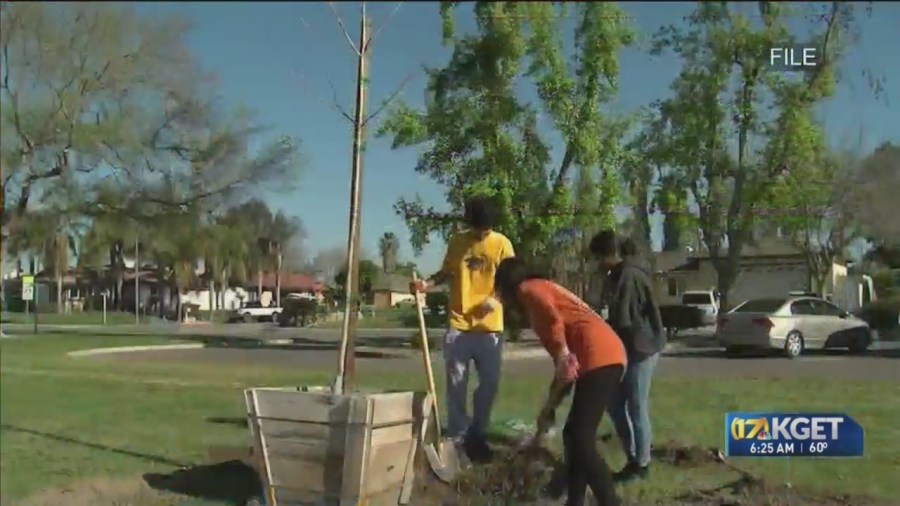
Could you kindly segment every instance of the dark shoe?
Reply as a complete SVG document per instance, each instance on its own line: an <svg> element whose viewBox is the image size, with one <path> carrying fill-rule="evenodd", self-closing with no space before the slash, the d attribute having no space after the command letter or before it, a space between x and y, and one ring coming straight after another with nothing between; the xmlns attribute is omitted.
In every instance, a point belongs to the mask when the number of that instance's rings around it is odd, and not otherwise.
<svg viewBox="0 0 900 506"><path fill-rule="evenodd" d="M554 470L549 482L542 491L543 496L550 499L557 500L561 498L566 491L568 482L566 465L560 464Z"/></svg>
<svg viewBox="0 0 900 506"><path fill-rule="evenodd" d="M614 473L613 478L615 482L626 482L638 479L645 479L649 474L649 466L641 466L633 462L629 462L618 472Z"/></svg>
<svg viewBox="0 0 900 506"><path fill-rule="evenodd" d="M493 452L483 437L474 436L470 436L465 439L464 446L467 455L473 463L487 463L491 461L493 457Z"/></svg>

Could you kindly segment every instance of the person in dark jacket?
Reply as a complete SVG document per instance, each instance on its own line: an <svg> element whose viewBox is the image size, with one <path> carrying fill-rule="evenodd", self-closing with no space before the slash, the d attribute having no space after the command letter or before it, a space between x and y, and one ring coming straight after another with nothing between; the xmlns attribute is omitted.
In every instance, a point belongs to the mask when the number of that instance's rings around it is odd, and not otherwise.
<svg viewBox="0 0 900 506"><path fill-rule="evenodd" d="M619 482L648 476L651 457L651 429L649 405L649 392L654 369L665 343L665 333L659 309L652 287L652 270L648 262L640 258L632 240L619 238L613 230L604 230L597 234L590 243L590 251L600 264L601 269L608 271L605 284L606 301L608 309L607 321L623 341L628 359L628 365L620 392L609 408L611 416L629 462L614 476Z"/></svg>

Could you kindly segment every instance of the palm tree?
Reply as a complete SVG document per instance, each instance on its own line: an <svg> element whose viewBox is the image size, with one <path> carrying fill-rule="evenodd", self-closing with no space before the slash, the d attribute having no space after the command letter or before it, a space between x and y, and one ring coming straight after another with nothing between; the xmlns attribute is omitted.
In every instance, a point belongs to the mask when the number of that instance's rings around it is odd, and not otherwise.
<svg viewBox="0 0 900 506"><path fill-rule="evenodd" d="M231 280L236 280L242 283L246 281L248 263L250 259L250 248L246 239L247 235L242 227L232 227L217 221L209 225L205 230L203 236L203 246L205 271L204 276L209 286L210 296L210 311L224 307L224 292L229 288Z"/></svg>
<svg viewBox="0 0 900 506"><path fill-rule="evenodd" d="M121 214L106 213L95 216L92 220L89 233L92 242L91 248L104 251L105 260L109 269L108 273L110 277L105 280L107 288L112 285L113 306L119 311L123 310L123 293L125 270L125 257L128 245L134 244L138 228L133 220Z"/></svg>
<svg viewBox="0 0 900 506"><path fill-rule="evenodd" d="M218 222L227 226L241 229L246 233L245 238L250 237L249 257L246 262L255 267L258 277L258 294L261 298L263 288L262 283L263 272L274 271L276 276L276 301L280 301L281 269L284 247L303 234L302 224L298 219L288 216L281 212L273 213L266 203L257 199L252 199L237 206L228 209L225 214Z"/></svg>
<svg viewBox="0 0 900 506"><path fill-rule="evenodd" d="M57 231L51 234L44 243L43 263L48 273L54 276L56 284L57 313L64 313L63 300L63 279L68 270L70 251L74 254L76 250L74 237L63 230L57 228Z"/></svg>
<svg viewBox="0 0 900 506"><path fill-rule="evenodd" d="M386 232L379 240L379 250L382 261L382 267L385 273L391 273L395 271L397 266L400 245L399 240L395 234L391 232Z"/></svg>
<svg viewBox="0 0 900 506"><path fill-rule="evenodd" d="M87 278L86 289L85 291L89 309L93 310L93 302L98 289L105 290L105 275L108 251L108 246L96 227L92 225L81 235L77 255L76 266L77 278L83 279Z"/></svg>
<svg viewBox="0 0 900 506"><path fill-rule="evenodd" d="M188 210L156 217L152 226L156 231L151 235L156 238L148 245L148 253L156 262L160 285L160 296L166 288L171 296L176 296L176 317L181 320L183 303L182 295L196 279L197 260L204 255L203 233L199 218L194 209ZM165 311L160 297L160 312Z"/></svg>

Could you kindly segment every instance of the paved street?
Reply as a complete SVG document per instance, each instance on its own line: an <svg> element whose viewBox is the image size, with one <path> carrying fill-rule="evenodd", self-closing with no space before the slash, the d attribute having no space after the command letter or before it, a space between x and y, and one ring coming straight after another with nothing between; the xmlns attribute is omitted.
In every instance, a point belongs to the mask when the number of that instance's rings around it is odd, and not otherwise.
<svg viewBox="0 0 900 506"><path fill-rule="evenodd" d="M753 356L734 359L725 357L720 349L697 345L704 339L700 336L685 336L681 341L694 342L690 347L672 346L660 361L659 375L676 377L776 377L780 378L815 377L834 379L900 381L900 342L881 343L864 355L850 355L843 351L813 352L794 360L773 356ZM178 334L192 338L232 338L229 347L211 347L193 350L172 350L131 353L95 358L100 360L179 361L232 364L268 364L274 367L332 369L337 359L336 348L340 332L333 329L281 329L260 325L216 325L183 327ZM365 348L358 355L358 368L362 371L395 371L404 369L415 370L421 366L417 356L409 351L406 357L381 356L382 351L387 352L400 342L407 342L414 330L381 330L367 329L360 331L358 343ZM532 358L507 360L505 367L510 374L535 374L548 370L547 360L538 353L531 352ZM293 343L246 347L244 339L251 337L273 340L293 340ZM440 330L432 330L432 335L440 335Z"/></svg>

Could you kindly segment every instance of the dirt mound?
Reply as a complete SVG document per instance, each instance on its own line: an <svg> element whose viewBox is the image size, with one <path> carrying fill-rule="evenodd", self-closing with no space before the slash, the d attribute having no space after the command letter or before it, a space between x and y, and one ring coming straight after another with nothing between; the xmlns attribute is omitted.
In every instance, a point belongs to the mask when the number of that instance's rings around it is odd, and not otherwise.
<svg viewBox="0 0 900 506"><path fill-rule="evenodd" d="M834 496L827 496L811 494L802 492L785 485L773 485L748 475L744 475L736 480L714 489L692 491L675 498L671 501L663 504L691 506L889 506L888 503L863 497L842 495Z"/></svg>
<svg viewBox="0 0 900 506"><path fill-rule="evenodd" d="M518 452L513 441L501 440L493 443L496 454L493 463L477 466L461 474L455 484L446 484L438 481L429 470L426 463L420 463L416 489L413 498L416 506L542 506L560 504L540 497L541 489L548 483L553 472L561 463L559 456L548 450L535 448ZM839 495L830 496L814 494L784 485L775 485L754 477L727 463L716 448L707 449L668 442L654 450L654 457L660 462L681 468L697 468L721 465L740 475L738 479L716 488L691 490L676 496L655 499L650 505L646 500L636 501L623 496L623 506L893 506L889 503L864 497Z"/></svg>
<svg viewBox="0 0 900 506"><path fill-rule="evenodd" d="M667 442L652 450L654 459L658 462L662 462L672 466L689 468L700 467L706 465L720 463L719 452L717 448L709 448L705 449L697 446L686 446L673 442Z"/></svg>
<svg viewBox="0 0 900 506"><path fill-rule="evenodd" d="M533 501L538 498L541 488L547 484L555 466L558 462L558 458L548 450L541 448L532 448L522 451L505 451L497 456L492 463L478 467L460 477L456 484L456 491L463 496L471 498L488 497L500 501L499 504L516 504L522 501Z"/></svg>

